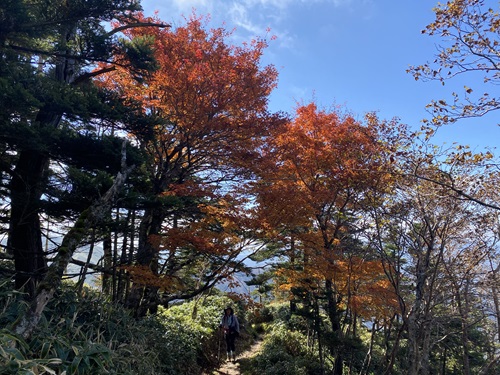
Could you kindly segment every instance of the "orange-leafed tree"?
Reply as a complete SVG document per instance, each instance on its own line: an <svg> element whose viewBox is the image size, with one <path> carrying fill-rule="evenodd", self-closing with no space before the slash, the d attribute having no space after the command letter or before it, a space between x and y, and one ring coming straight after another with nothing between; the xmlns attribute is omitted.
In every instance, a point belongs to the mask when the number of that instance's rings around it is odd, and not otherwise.
<svg viewBox="0 0 500 375"><path fill-rule="evenodd" d="M163 237L161 242L174 243L180 227L190 227L182 231L184 237L189 233L196 238L195 221L206 220L214 213L200 208L218 200L211 197L240 194L241 189L229 189L233 185L243 186L241 181L248 176L249 169L271 128L281 121L280 116L269 114L267 110L268 96L276 85L277 71L273 66L261 66L261 56L268 43L262 38L240 46L230 45L227 41L231 34L222 28L208 30L205 19L193 15L184 25L175 29L153 30L146 33L136 30L124 30L129 38L152 38L159 69L142 77L143 85L137 85L126 70L114 69L102 80L102 84L122 92L125 100L142 103L145 112L157 117L157 123L152 131L136 130L130 134L150 158L146 167L149 182L144 191L143 213L140 225L136 264L150 268L151 272L159 276L163 272L170 274L177 270L179 263L176 256L163 256L161 248L152 238ZM209 248L197 246L194 239L189 247L192 254L188 259L195 259L197 254L209 254ZM157 290L153 290L149 298L139 297L144 301L152 301L153 308L157 301ZM192 188L181 192L178 188L187 184ZM201 289L186 291L189 296ZM154 19L143 19L144 23L158 21ZM140 303L136 299L132 305Z"/></svg>
<svg viewBox="0 0 500 375"><path fill-rule="evenodd" d="M349 266L349 255L353 234L362 230L361 214L365 205L372 204L377 195L389 188L391 179L386 167L386 145L382 140L382 135L385 131L383 124L372 117L364 125L350 115L341 113L340 109L329 111L319 109L315 103L297 107L296 116L285 129L274 137L266 150L269 164L263 169L262 178L258 185L260 192L258 201L269 223L269 227L293 241L294 255L300 254L302 263L292 265L294 278L287 281L294 283L306 282L314 289L322 293L322 299L326 300L325 307L332 329L340 335L341 321L340 306L346 303L347 295L355 291L356 278L352 272L350 288L346 269L355 272L356 267ZM336 352L336 373L341 373L342 361L340 353ZM379 278L382 272L380 267L374 267L374 279ZM359 304L360 296L353 297L350 302ZM357 283L359 289L361 276ZM357 264L363 260L354 260ZM302 250L297 252L298 245Z"/></svg>

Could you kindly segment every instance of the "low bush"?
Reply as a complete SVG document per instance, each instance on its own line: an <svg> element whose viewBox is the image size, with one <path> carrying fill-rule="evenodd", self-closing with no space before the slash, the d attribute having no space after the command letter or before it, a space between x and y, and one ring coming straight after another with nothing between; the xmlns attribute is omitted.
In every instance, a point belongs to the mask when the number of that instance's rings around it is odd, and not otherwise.
<svg viewBox="0 0 500 375"><path fill-rule="evenodd" d="M307 348L307 337L298 331L292 331L283 321L277 321L271 328L264 340L261 352L257 356L252 359L247 367L249 375L314 375L322 373L319 359Z"/></svg>
<svg viewBox="0 0 500 375"><path fill-rule="evenodd" d="M83 294L76 293L73 284L66 284L49 303L37 328L28 343L8 329L24 312L27 307L21 296L12 291L12 285L7 282L0 282L0 321L6 329L0 330L0 374L10 375L25 374L71 374L75 375L86 374L147 375L156 374L179 375L195 375L218 366L218 349L225 350L218 327L224 307L232 301L225 296L212 296L162 309L157 315L137 320L123 307L112 304L94 290L86 288Z"/></svg>
<svg viewBox="0 0 500 375"><path fill-rule="evenodd" d="M28 343L6 329L0 333L0 374L131 374L139 375L168 373L159 353L166 342L162 326L154 319L135 320L126 310L103 299L99 293L87 288L82 296L77 294L71 284L66 284L49 303L39 324ZM8 327L23 313L25 305L20 298L12 298L12 292L2 288L0 292L0 300L5 303L0 319ZM18 314L12 314L16 309Z"/></svg>
<svg viewBox="0 0 500 375"><path fill-rule="evenodd" d="M184 374L197 374L215 368L220 364L220 360L225 354L226 349L222 332L218 329L224 308L229 304L233 306L240 323L241 332L236 344L238 351L242 351L249 346L252 336L245 327L245 321L242 307L237 305L226 296L209 296L196 301L186 302L179 305L175 305L167 309L160 308L158 315L159 320L164 327L169 343L167 352L163 358L169 365L170 370L169 374L179 375Z"/></svg>

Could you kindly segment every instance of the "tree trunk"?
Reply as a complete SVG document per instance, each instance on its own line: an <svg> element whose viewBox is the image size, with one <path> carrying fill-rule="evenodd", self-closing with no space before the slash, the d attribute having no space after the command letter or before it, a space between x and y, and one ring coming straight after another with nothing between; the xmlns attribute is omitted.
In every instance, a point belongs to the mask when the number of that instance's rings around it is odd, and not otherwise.
<svg viewBox="0 0 500 375"><path fill-rule="evenodd" d="M118 261L118 239L119 235L118 230L115 229L113 239L113 247L112 270L112 300L115 301L117 300L118 286L118 277L117 273ZM119 224L120 220L120 210L118 207L116 210L116 215L115 219Z"/></svg>
<svg viewBox="0 0 500 375"><path fill-rule="evenodd" d="M295 243L295 239L293 233L291 234L289 258L290 260L290 265L293 270L295 270L296 264L296 256L295 251L296 253ZM290 304L290 311L292 314L296 313L297 309L297 305L294 299L290 299L289 306Z"/></svg>
<svg viewBox="0 0 500 375"><path fill-rule="evenodd" d="M339 315L337 309L337 304L336 295L333 289L333 284L331 279L327 279L325 282L325 287L327 302L327 313L334 332L340 331L340 322Z"/></svg>
<svg viewBox="0 0 500 375"><path fill-rule="evenodd" d="M333 288L333 284L331 279L327 279L325 282L325 287L327 302L327 314L329 318L332 328L334 334L340 337L342 332L341 331L340 319L337 307L337 301L336 294ZM334 354L335 358L334 368L333 375L342 375L343 371L343 358L340 351L338 347L329 347L330 351Z"/></svg>
<svg viewBox="0 0 500 375"><path fill-rule="evenodd" d="M10 216L8 245L12 250L14 257L16 274L15 279L15 285L17 289L21 289L27 292L30 298L34 296L37 283L44 277L47 270L46 260L41 239L41 228L39 216L40 202L50 161L48 155L33 149L20 150L19 156L10 185L11 212ZM43 129L57 128L62 118L62 110L49 108L54 105L52 103L40 108L32 125L34 128ZM74 79L75 60L71 58L61 58L54 68L54 81L70 84ZM61 32L60 39L61 51L65 51L65 46L74 37L75 31L74 27L69 26Z"/></svg>
<svg viewBox="0 0 500 375"><path fill-rule="evenodd" d="M406 322L408 329L408 347L409 353L408 358L409 366L408 375L429 375L430 371L430 351L431 341L430 317L426 314L417 316L416 312L412 311Z"/></svg>
<svg viewBox="0 0 500 375"><path fill-rule="evenodd" d="M489 261L491 270L490 276L490 280L493 300L495 310L497 335L497 339L500 344L500 304L498 294L497 282L497 278L499 266L495 267L492 260L490 256L487 257Z"/></svg>
<svg viewBox="0 0 500 375"><path fill-rule="evenodd" d="M146 209L140 224L139 231L137 258L137 263L141 265L146 265L150 267L153 272L157 272L158 268L157 258L158 254L158 250L154 245L152 240L154 236L157 236L161 233L162 225L165 215L161 212L162 208L153 208L149 209Z"/></svg>
<svg viewBox="0 0 500 375"><path fill-rule="evenodd" d="M158 250L154 242L154 237L161 233L162 225L165 216L160 208L146 209L139 228L139 233L137 255L137 265L148 266L153 274L158 274ZM144 316L149 312L155 312L157 308L159 301L157 294L157 288L147 287L137 285L133 285L127 300L127 306L135 311L136 317Z"/></svg>
<svg viewBox="0 0 500 375"><path fill-rule="evenodd" d="M36 286L46 273L47 267L41 236L41 226L39 216L39 203L43 190L44 179L48 166L48 158L44 157L35 151L21 151L10 185L11 197L11 207L9 229L8 247L14 256L15 270L15 289L26 291L31 299L35 293Z"/></svg>
<svg viewBox="0 0 500 375"><path fill-rule="evenodd" d="M337 355L336 355L334 364L333 375L342 375L343 371L343 359L341 353L340 354L337 350Z"/></svg>
<svg viewBox="0 0 500 375"><path fill-rule="evenodd" d="M321 337L321 318L319 310L319 306L318 301L316 297L314 297L314 326L316 333L317 331L318 343L318 350L321 370L320 374L323 375L324 373L324 364L323 347Z"/></svg>
<svg viewBox="0 0 500 375"><path fill-rule="evenodd" d="M375 339L375 335L378 329L378 322L376 319L373 323L371 331L370 340L370 341L367 353L363 362L362 368L360 372L360 375L369 374L369 368L371 364L373 350Z"/></svg>
<svg viewBox="0 0 500 375"><path fill-rule="evenodd" d="M435 252L434 241L434 232L430 231L427 245L416 250L415 284L415 299L412 307L407 317L403 317L408 332L409 368L408 375L429 375L430 342L431 316L429 307L431 295L430 284L430 271L433 271L437 265L431 265L431 255ZM440 252L443 248L441 244ZM432 227L429 223L428 227Z"/></svg>
<svg viewBox="0 0 500 375"><path fill-rule="evenodd" d="M386 370L384 371L384 375L388 375L392 374L392 369L393 369L396 358L396 354L398 349L399 349L399 344L405 327L403 323L398 330L397 333L394 344L389 356L387 356L387 352L385 357L387 365L386 366ZM388 336L386 336L386 340L388 340Z"/></svg>
<svg viewBox="0 0 500 375"><path fill-rule="evenodd" d="M422 344L421 351L420 372L421 375L430 375L430 368L431 334L431 329L429 323L425 323L420 326L421 328L421 335L423 336L421 340Z"/></svg>
<svg viewBox="0 0 500 375"><path fill-rule="evenodd" d="M112 278L110 274L112 267L112 247L111 232L107 229L105 236L103 240L103 265L106 272L102 272L102 293L110 297L112 288ZM108 220L109 218L109 212L108 214Z"/></svg>
<svg viewBox="0 0 500 375"><path fill-rule="evenodd" d="M95 228L92 228L91 241L90 240L89 251L87 257L87 261L86 261L84 266L81 267L80 276L78 283L77 282L78 288L78 293L81 295L84 285L89 266L91 263L94 251L95 245Z"/></svg>
<svg viewBox="0 0 500 375"><path fill-rule="evenodd" d="M461 317L461 325L462 331L461 335L462 343L463 370L463 375L470 375L470 364L469 341L469 322L469 288L470 280L467 279L465 282L464 299L462 305L459 290L457 290L457 294L459 305L459 309Z"/></svg>
<svg viewBox="0 0 500 375"><path fill-rule="evenodd" d="M447 349L448 348L444 347L442 357L441 375L446 375L446 369L447 353Z"/></svg>
<svg viewBox="0 0 500 375"><path fill-rule="evenodd" d="M131 231L130 229L133 224L132 222L133 214L133 210L128 210L126 221L124 225L124 229L122 234L122 238L121 251L119 263L121 265L127 265L127 260L129 244L129 237L130 235L133 242L133 228ZM126 278L123 270L119 268L117 276L116 302L123 302L126 295Z"/></svg>
<svg viewBox="0 0 500 375"><path fill-rule="evenodd" d="M491 286L493 299L495 310L497 329L497 340L500 344L500 304L498 296L498 290L496 285L494 281Z"/></svg>

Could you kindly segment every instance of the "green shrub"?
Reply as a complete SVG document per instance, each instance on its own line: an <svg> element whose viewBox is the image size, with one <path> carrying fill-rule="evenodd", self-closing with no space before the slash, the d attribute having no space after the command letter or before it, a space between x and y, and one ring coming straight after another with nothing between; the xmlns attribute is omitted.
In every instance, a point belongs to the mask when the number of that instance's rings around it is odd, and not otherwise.
<svg viewBox="0 0 500 375"><path fill-rule="evenodd" d="M279 303L274 303L269 305L269 308L273 317L274 322L287 322L290 320L291 316L289 302L283 302Z"/></svg>
<svg viewBox="0 0 500 375"><path fill-rule="evenodd" d="M287 325L283 322L278 322L273 325L271 330L266 337L263 344L262 351L256 357L252 359L249 368L251 368L251 374L268 375L313 375L321 373L321 366L318 359L307 347L307 338L301 333L297 331L291 331Z"/></svg>
<svg viewBox="0 0 500 375"><path fill-rule="evenodd" d="M218 328L224 307L231 303L244 325L244 314L240 307L225 296L211 296L173 306L168 309L159 308L159 314L137 320L127 310L108 301L98 292L92 289L84 289L83 293L77 293L73 283L65 283L47 306L40 322L29 342L25 342L7 329L0 331L0 374L65 374L80 375L87 374L146 375L157 374L180 375L197 375L210 370L218 366L218 354L226 349ZM10 326L29 308L20 295L13 291L11 282L0 282L0 320L5 328ZM237 345L241 348L249 335L243 330Z"/></svg>
<svg viewBox="0 0 500 375"><path fill-rule="evenodd" d="M265 306L253 311L251 315L250 313L248 319L251 324L256 325L262 325L262 323L267 323L273 321L273 316L271 310L266 306Z"/></svg>
<svg viewBox="0 0 500 375"><path fill-rule="evenodd" d="M218 357L224 346L220 332L218 328L224 307L231 303L230 298L218 296L210 296L201 300L183 303L166 309L160 308L158 314L158 318L165 330L165 335L168 342L165 354L162 358L168 365L168 373L173 375L192 374L197 374L204 370L216 367L218 363Z"/></svg>
<svg viewBox="0 0 500 375"><path fill-rule="evenodd" d="M30 350L29 345L23 340L12 334L7 330L0 330L0 373L6 375L31 375L48 373L49 374L55 374L54 367L59 366L62 362L61 360L56 358L42 359L30 359Z"/></svg>

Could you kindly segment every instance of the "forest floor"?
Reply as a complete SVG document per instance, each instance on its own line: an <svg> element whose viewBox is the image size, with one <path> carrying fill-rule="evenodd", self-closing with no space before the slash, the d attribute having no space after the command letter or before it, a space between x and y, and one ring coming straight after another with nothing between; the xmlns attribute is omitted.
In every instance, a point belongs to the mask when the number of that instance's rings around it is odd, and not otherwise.
<svg viewBox="0 0 500 375"><path fill-rule="evenodd" d="M260 352L263 340L259 336L249 349L238 355L235 362L229 361L224 361L219 368L213 371L210 375L241 375L246 363L253 357ZM225 359L225 352L224 357Z"/></svg>

